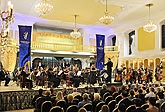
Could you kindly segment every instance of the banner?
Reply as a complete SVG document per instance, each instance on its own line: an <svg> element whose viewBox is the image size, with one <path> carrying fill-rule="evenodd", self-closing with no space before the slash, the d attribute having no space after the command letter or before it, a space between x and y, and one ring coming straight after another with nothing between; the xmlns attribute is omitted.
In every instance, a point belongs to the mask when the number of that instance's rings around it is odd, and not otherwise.
<svg viewBox="0 0 165 112"><path fill-rule="evenodd" d="M30 70L30 63L31 57L30 59L31 54L30 56L31 52L31 36L32 26L20 26L19 24L18 28L19 26L19 46L20 44L19 49L19 57L20 67L24 67L27 69L25 70Z"/></svg>
<svg viewBox="0 0 165 112"><path fill-rule="evenodd" d="M97 51L96 49L97 53L97 59L96 66L99 70L103 70L104 66L104 47L105 39L105 35L102 35L96 34L96 47Z"/></svg>

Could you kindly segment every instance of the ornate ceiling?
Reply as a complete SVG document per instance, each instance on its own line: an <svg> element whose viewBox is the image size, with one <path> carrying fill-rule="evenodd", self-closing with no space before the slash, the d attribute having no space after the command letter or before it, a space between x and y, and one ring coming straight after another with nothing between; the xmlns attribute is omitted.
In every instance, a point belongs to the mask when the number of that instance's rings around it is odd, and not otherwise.
<svg viewBox="0 0 165 112"><path fill-rule="evenodd" d="M53 26L60 27L62 26L73 27L74 21L74 16L72 16L76 14L80 16L77 19L77 23L81 26L85 25L90 26L98 26L105 27L105 25L102 25L98 20L100 17L104 15L105 7L105 0L51 0L52 3L54 7L53 12L48 15L39 17L39 15L34 11L34 7L38 2L38 0L11 0L14 5L15 12L19 14L23 14L25 15L37 17L45 20L41 22L37 20L35 22L38 24L50 25ZM108 11L115 17L115 21L110 25L106 26L107 27L116 27L122 24L126 24L127 22L134 21L140 18L146 18L147 21L148 11L148 10L145 6L145 4L149 2L153 2L155 4L154 5L151 9L152 17L156 12L160 12L164 10L165 10L164 3L165 5L165 0L108 0ZM26 18L24 18L27 22Z"/></svg>

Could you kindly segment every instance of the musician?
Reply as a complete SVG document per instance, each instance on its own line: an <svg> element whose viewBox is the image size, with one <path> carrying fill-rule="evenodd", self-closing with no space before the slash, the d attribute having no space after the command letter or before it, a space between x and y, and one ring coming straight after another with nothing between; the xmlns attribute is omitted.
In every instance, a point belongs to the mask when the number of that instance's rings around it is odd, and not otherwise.
<svg viewBox="0 0 165 112"><path fill-rule="evenodd" d="M140 68L138 70L138 83L141 84L142 82L142 77L144 73L144 70L142 66L140 66Z"/></svg>
<svg viewBox="0 0 165 112"><path fill-rule="evenodd" d="M156 81L160 81L162 78L161 73L162 75L162 68L164 67L161 66L161 62L159 66L158 64L155 70L155 77Z"/></svg>
<svg viewBox="0 0 165 112"><path fill-rule="evenodd" d="M90 78L90 84L94 85L96 82L96 71L97 71L94 63L92 63L90 69L90 75L89 80Z"/></svg>
<svg viewBox="0 0 165 112"><path fill-rule="evenodd" d="M133 69L132 76L132 82L136 84L136 77L137 79L138 74L137 70Z"/></svg>
<svg viewBox="0 0 165 112"><path fill-rule="evenodd" d="M120 82L122 81L122 77L123 67L121 66L122 67L117 69L117 73L115 79L115 81Z"/></svg>
<svg viewBox="0 0 165 112"><path fill-rule="evenodd" d="M55 82L56 84L55 79L55 75L53 73L53 69L51 68L49 68L46 73L47 75L47 80L51 82L51 83L48 83L48 87L51 87L51 84L52 82L54 86Z"/></svg>
<svg viewBox="0 0 165 112"><path fill-rule="evenodd" d="M107 66L107 71L108 75L107 82L110 82L111 84L111 79L112 71L113 63L110 58L108 58L108 62L105 64L103 65Z"/></svg>
<svg viewBox="0 0 165 112"><path fill-rule="evenodd" d="M128 68L126 78L126 84L128 84L130 82L132 85L132 74L133 70L130 66L130 68Z"/></svg>
<svg viewBox="0 0 165 112"><path fill-rule="evenodd" d="M22 83L21 87L24 88L25 86L26 81L27 82L31 85L28 86L31 86L27 88L29 89L32 89L33 85L32 82L33 81L27 78L27 77L30 75L26 72L25 67L20 67L19 72L20 70L19 78L20 76L20 80Z"/></svg>
<svg viewBox="0 0 165 112"><path fill-rule="evenodd" d="M3 86L8 86L9 83L11 79L9 78L9 74L6 70L2 69L0 72L0 87L1 85L1 81L5 81L5 85Z"/></svg>

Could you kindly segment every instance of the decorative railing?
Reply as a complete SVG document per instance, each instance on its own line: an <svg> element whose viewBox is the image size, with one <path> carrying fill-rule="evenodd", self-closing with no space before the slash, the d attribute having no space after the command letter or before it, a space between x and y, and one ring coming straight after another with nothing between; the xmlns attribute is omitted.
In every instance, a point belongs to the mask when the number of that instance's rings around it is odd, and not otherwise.
<svg viewBox="0 0 165 112"><path fill-rule="evenodd" d="M43 50L48 50L59 51L63 51L78 52L91 52L95 53L96 51L96 46L89 46L77 45L61 44L52 43L32 42L31 47L32 49ZM105 51L118 51L118 47L116 46L105 46Z"/></svg>

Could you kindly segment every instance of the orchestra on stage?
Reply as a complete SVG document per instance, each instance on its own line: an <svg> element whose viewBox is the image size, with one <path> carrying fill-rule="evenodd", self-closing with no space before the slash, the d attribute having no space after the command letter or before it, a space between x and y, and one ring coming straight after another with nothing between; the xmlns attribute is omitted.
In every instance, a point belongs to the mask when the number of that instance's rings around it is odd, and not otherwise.
<svg viewBox="0 0 165 112"><path fill-rule="evenodd" d="M79 87L80 83L85 84L89 84L90 86L94 86L94 84L99 83L111 83L112 77L111 71L107 71L109 70L113 70L111 68L113 65L113 63L110 63L110 68L106 70L98 70L96 67L95 63L91 63L90 68L81 69L81 67L76 64L74 65L66 64L65 66L63 65L57 66L53 68L44 68L40 66L31 70L27 70L23 67L20 67L15 75L17 82L20 86L22 88L27 87L25 88L32 89L33 87L40 86L51 88L51 87L55 88L60 86L58 85L64 85L64 84L69 87L71 86L75 87ZM145 67L144 69L141 65L138 69L134 69L130 67L128 68L122 66L116 69L112 72L114 76L115 76L114 81L129 84L133 84L140 83L138 84L147 83L153 83L153 80L155 76L155 80L161 82L162 78L162 71L163 67L161 64L156 67L155 71L150 68L150 66ZM9 81L10 83L10 78L9 78L7 73L3 68L0 73L0 81L5 81L5 86L8 86ZM106 63L105 66L108 66L108 63Z"/></svg>

